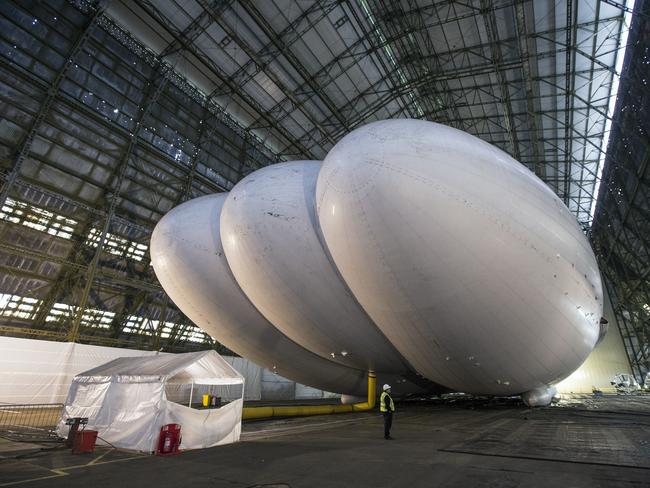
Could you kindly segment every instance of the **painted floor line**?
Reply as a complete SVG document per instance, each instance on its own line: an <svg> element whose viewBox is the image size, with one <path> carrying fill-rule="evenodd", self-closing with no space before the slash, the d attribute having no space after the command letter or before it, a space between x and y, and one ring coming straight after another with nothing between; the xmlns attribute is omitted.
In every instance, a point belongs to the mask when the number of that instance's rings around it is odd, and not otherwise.
<svg viewBox="0 0 650 488"><path fill-rule="evenodd" d="M274 429L269 429L261 430L253 432L248 432L241 435L247 437L253 436L258 434L275 433L285 433L298 432L302 430L308 429L312 429L316 427L335 425L346 423L350 423L369 420L374 417L367 417L369 418L349 419L337 421L326 422L315 424L307 424L296 426L292 426L284 428Z"/></svg>
<svg viewBox="0 0 650 488"><path fill-rule="evenodd" d="M98 462L108 452L85 464L75 465L49 469L48 470L56 474L21 480L19 480L6 483L1 483L0 487L11 486L37 481L61 477L71 475L67 471L76 469L93 467L136 459L147 458L151 456L145 455L140 455L124 458Z"/></svg>
<svg viewBox="0 0 650 488"><path fill-rule="evenodd" d="M135 459L150 458L151 456L143 454L142 455L138 455L130 457L98 462L91 464L92 462L85 464L70 466L62 467L57 469L68 471L69 470L73 470L88 467L94 467L109 464L132 460Z"/></svg>
<svg viewBox="0 0 650 488"><path fill-rule="evenodd" d="M28 483L31 482L44 480L58 478L69 475L69 473L66 473L59 470L55 470L51 469L50 471L56 474L51 475L28 479L24 480L20 480L6 483L0 483L0 487L11 486Z"/></svg>
<svg viewBox="0 0 650 488"><path fill-rule="evenodd" d="M297 426L275 429L269 429L252 432L247 432L242 434L242 442L256 440L263 438L271 437L277 435L283 435L314 430L319 430L318 427L325 427L371 420L381 418L378 414L377 416L357 418L326 422L315 424L308 424ZM403 416L402 419L413 419L424 416L419 414L412 416ZM257 437L257 434L264 434L264 435Z"/></svg>
<svg viewBox="0 0 650 488"><path fill-rule="evenodd" d="M88 466L93 465L97 463L102 459L108 454L114 451L114 449L110 449L105 452L88 463L87 464Z"/></svg>

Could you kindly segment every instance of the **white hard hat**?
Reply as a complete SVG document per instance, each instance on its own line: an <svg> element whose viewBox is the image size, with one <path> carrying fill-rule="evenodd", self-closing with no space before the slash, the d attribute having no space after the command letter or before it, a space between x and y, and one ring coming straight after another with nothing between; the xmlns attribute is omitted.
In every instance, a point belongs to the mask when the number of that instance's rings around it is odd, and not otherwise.
<svg viewBox="0 0 650 488"><path fill-rule="evenodd" d="M384 384L383 386L383 390L385 391L392 388L391 387L389 384Z"/></svg>

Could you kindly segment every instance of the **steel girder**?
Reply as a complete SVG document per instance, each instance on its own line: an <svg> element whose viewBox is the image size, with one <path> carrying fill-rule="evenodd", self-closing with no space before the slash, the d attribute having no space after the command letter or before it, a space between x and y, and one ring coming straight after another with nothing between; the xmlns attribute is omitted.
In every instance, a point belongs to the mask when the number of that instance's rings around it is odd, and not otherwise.
<svg viewBox="0 0 650 488"><path fill-rule="evenodd" d="M53 103L58 96L60 88L75 60L79 56L103 12L104 8L99 6L92 10L89 18L79 34L62 66L46 92L45 98L41 103L40 107L31 124L31 126L16 150L16 155L10 170L6 177L0 193L0 208L4 205L7 198L14 184L20 173L22 165L30 152L35 138L44 120L48 116Z"/></svg>
<svg viewBox="0 0 650 488"><path fill-rule="evenodd" d="M641 384L650 370L650 173L648 169L650 157L650 95L647 85L648 71L647 67L650 42L650 2L646 0L637 0L635 7L639 14L634 16L633 25L628 42L631 47L627 54L623 68L626 75L621 81L612 129L594 222L590 234L609 293L633 373Z"/></svg>
<svg viewBox="0 0 650 488"><path fill-rule="evenodd" d="M72 208L79 209L74 218L79 219L83 215L79 225L85 226L75 231L76 244L71 255L67 257L58 257L33 249L26 248L6 241L0 243L0 248L6 255L21 256L31 256L45 263L56 263L61 269L59 276L52 281L50 287L64 294L70 294L77 285L72 283L74 279L85 274L89 276L88 282L92 283L93 274L97 278L88 291L88 297L93 296L94 303L101 303L100 295L128 297L132 294L144 294L147 303L161 302L161 289L155 281L151 272L145 277L140 271L134 270L130 262L126 262L126 268L121 264L114 270L111 260L102 259L101 266L99 259L94 270L88 264L88 259L83 257L87 250L84 242L86 230L98 221L110 222L124 229L129 229L142 235L148 235L153 227L153 222L146 222L121 208L117 215L117 207L105 209L95 201L86 201L69 196L67 188L56 187L45 188L42 182L27 174L18 176L17 170L12 178L14 193L18 197L26 192L54 201L63 202ZM162 163L157 171L164 171L171 167L176 171L187 176L159 180L161 185L178 185L178 199L184 199L192 192L195 180L199 181L201 192L205 192L206 185L214 191L220 191L220 187L202 173L197 173L198 157L186 167L180 164L140 137L137 131L129 133L129 129L119 125L70 96L68 85L65 90L59 89L64 82L70 84L60 73L53 85L48 85L40 78L41 73L29 72L17 64L9 61L3 68L17 77L17 81L23 79L32 86L40 87L48 96L33 120L45 120L46 114L52 114L54 120L66 115L68 109L81 113L95 124L103 126L113 133L121 133L121 138L130 141L126 151L138 159L131 158L131 167L140 167L145 171L150 171L151 167L144 167L141 158L148 150L148 157L153 156ZM230 186L247 171L244 167L256 160L254 168L277 160L275 155L268 159L260 159L257 147L268 153L259 139L235 124L229 116L216 107L209 99L193 92L193 98L204 102L204 124L200 127L208 137L204 138L199 137L198 146L207 145L211 136L215 136L217 125L223 123L241 136L237 157L237 167L238 177L230 182ZM44 329L44 321L49 309L44 303L52 305L60 294L56 293L47 296L41 303L41 310L37 316L38 328L30 329L29 336L59 334L60 338L70 338L70 331L56 331ZM93 25L97 25L129 44L126 34L101 15L92 15L96 11L89 2L86 7L85 14L91 16ZM189 322L165 302L162 308L167 310L163 313L184 330L190 327ZM17 153L29 154L31 161L38 161L43 164L53 164L40 154L28 153L33 137L28 139L28 144L21 142ZM122 314L118 314L113 324L115 329L114 334L119 335L129 311L139 307L127 307L126 302ZM94 50L95 46L87 47L90 36L83 35L84 43L75 43L73 51L75 60L89 50ZM109 200L117 201L116 184L107 183L101 187L104 194L109 196ZM38 279L40 274L30 271L3 267L9 273ZM189 85L174 72L170 76L175 86L191 92ZM183 335L176 331L172 331L176 344L175 348L184 347L178 340L183 340ZM125 157L122 161L128 163L121 166L124 171L118 171L130 180L132 171L126 176L129 158ZM71 173L70 175L97 186L97 183L80 174ZM133 43L129 47L140 53L147 63L146 53ZM169 345L175 342L161 339L159 330L155 342ZM34 122L30 134L37 134L42 124ZM103 332L88 330L97 336L97 342L104 341ZM85 306L80 306L75 322L79 323ZM84 332L75 336L85 341L92 337ZM4 222L4 228L11 226L16 230L20 230L20 225ZM121 201L129 202L128 192L123 192ZM64 66L73 65L75 70L79 68L75 62L69 62ZM149 210L163 213L157 205ZM156 314L157 305L148 309ZM176 49L172 46L167 52L173 54ZM122 346L129 342L120 338ZM93 256L99 255L101 251L96 251ZM136 201L132 199L131 206L135 205ZM207 342L208 347L212 347L212 342ZM190 343L186 347L195 347ZM85 34L91 29L84 29ZM74 255L80 256L78 260ZM142 207L142 202L137 202Z"/></svg>

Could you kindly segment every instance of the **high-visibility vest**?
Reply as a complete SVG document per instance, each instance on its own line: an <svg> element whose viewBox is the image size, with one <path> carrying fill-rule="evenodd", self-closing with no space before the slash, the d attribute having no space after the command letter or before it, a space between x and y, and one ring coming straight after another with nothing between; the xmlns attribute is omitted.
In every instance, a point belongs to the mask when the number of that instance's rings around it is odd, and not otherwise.
<svg viewBox="0 0 650 488"><path fill-rule="evenodd" d="M384 391L381 395L380 398L380 412L383 412L381 413L387 412L387 410L385 404L385 398L388 397L390 401L389 403L390 405L390 411L393 412L395 411L394 403L392 398L388 393Z"/></svg>

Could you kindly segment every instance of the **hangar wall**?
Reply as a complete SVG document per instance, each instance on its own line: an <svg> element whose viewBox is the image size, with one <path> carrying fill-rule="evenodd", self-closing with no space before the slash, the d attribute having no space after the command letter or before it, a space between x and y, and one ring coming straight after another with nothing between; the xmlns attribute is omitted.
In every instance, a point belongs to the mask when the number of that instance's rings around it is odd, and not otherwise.
<svg viewBox="0 0 650 488"><path fill-rule="evenodd" d="M609 322L609 329L604 339L592 352L581 366L567 378L556 385L558 393L591 393L594 386L606 392L613 391L610 381L617 373L632 373L616 317L613 311L611 302L608 293L605 293L604 310L603 315Z"/></svg>
<svg viewBox="0 0 650 488"><path fill-rule="evenodd" d="M73 377L77 374L119 357L153 355L157 352L80 344L6 337L0 337L0 404L62 403L65 399ZM325 392L295 383L269 371L252 362L240 357L224 356L224 359L245 377L245 389L244 396L246 400L277 400L322 398L332 395ZM186 402L189 396L189 388L178 388L175 392L167 391L174 396L173 401ZM198 387L194 392L194 398L199 399L201 392Z"/></svg>
<svg viewBox="0 0 650 488"><path fill-rule="evenodd" d="M75 343L37 340L7 337L0 337L0 403L20 404L27 403L61 403L65 400L72 378L79 373L119 357L127 357L152 355L156 352L139 350L92 346Z"/></svg>

